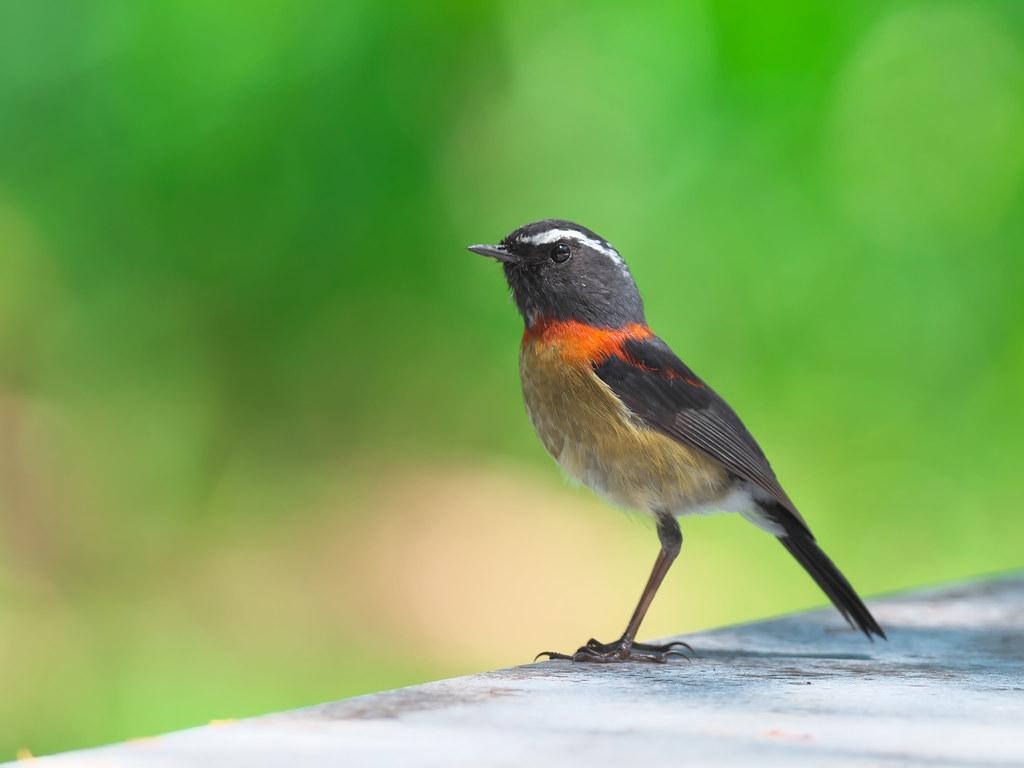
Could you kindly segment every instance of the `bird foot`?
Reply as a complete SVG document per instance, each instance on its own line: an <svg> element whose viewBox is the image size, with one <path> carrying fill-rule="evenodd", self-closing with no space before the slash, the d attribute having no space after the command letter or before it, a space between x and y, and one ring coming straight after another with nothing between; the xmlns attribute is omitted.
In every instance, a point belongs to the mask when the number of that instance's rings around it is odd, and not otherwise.
<svg viewBox="0 0 1024 768"><path fill-rule="evenodd" d="M632 661L664 663L674 656L689 658L686 652L693 653L693 648L683 641L675 641L664 644L652 644L633 642L622 639L609 643L602 643L593 638L571 655L550 651L541 652L534 660L544 657L550 660L568 660L576 662L610 663Z"/></svg>

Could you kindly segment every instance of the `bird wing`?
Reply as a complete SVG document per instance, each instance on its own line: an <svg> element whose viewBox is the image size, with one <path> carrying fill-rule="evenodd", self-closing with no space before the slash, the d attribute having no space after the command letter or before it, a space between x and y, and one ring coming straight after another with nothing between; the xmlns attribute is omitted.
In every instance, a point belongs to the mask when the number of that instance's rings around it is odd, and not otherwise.
<svg viewBox="0 0 1024 768"><path fill-rule="evenodd" d="M803 523L792 502L781 486L760 447L730 406L685 365L660 338L653 336L646 338L631 338L622 343L619 353L594 364L595 373L629 409L638 418L652 428L708 456L733 474L760 487Z"/></svg>

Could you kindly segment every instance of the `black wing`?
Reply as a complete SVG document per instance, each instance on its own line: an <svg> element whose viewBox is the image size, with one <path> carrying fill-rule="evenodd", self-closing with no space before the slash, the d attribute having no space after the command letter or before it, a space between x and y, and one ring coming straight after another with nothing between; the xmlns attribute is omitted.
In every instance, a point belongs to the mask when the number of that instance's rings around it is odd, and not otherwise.
<svg viewBox="0 0 1024 768"><path fill-rule="evenodd" d="M778 538L814 579L851 625L858 627L870 638L875 634L885 639L885 634L848 581L816 543L806 524L782 488L759 446L732 409L681 361L662 340L655 337L643 340L629 340L622 345L622 357L614 356L595 366L595 372L640 420L687 446L698 450L719 463L729 472L756 485L768 493L776 502L757 501L762 516L781 528Z"/></svg>
<svg viewBox="0 0 1024 768"><path fill-rule="evenodd" d="M624 357L614 356L595 366L595 372L638 418L653 428L706 455L721 464L730 472L759 486L803 523L793 504L781 486L758 444L729 405L688 368L659 337L627 340L622 347Z"/></svg>

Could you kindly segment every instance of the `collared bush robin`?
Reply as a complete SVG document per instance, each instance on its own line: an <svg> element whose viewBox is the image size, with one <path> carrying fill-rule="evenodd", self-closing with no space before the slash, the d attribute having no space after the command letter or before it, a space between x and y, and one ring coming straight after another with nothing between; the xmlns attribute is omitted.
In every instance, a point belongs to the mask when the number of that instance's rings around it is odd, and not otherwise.
<svg viewBox="0 0 1024 768"><path fill-rule="evenodd" d="M525 327L520 356L522 389L528 415L544 447L569 475L617 505L646 511L654 517L661 546L649 580L621 638L608 644L592 640L571 654L544 652L552 658L602 662L633 660L662 661L683 651L683 643L656 645L637 643L635 637L654 595L679 552L683 537L676 517L715 511L734 511L777 538L811 576L851 626L884 639L885 634L843 574L818 545L807 524L779 482L760 447L733 410L648 327L640 294L627 266L617 250L592 230L564 220L545 220L519 227L496 245L471 245L468 250L500 261Z"/></svg>

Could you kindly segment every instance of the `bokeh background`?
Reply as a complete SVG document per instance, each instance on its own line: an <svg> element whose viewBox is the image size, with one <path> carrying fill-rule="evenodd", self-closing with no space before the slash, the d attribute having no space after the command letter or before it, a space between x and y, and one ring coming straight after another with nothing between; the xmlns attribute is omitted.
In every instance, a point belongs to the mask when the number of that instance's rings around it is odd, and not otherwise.
<svg viewBox="0 0 1024 768"><path fill-rule="evenodd" d="M303 1L215 3L0 1L0 757L68 749L505 665L621 631L658 546L651 527L566 484L533 437L518 396L517 355L521 327L497 267L462 250L537 217L570 217L600 231L626 255L645 294L651 324L743 414L828 550L864 594L1021 566L1024 351L1024 11L1018 2L840 2L568 3ZM686 545L643 630L648 638L821 605L824 597L776 543L739 519L718 516L685 523Z"/></svg>

